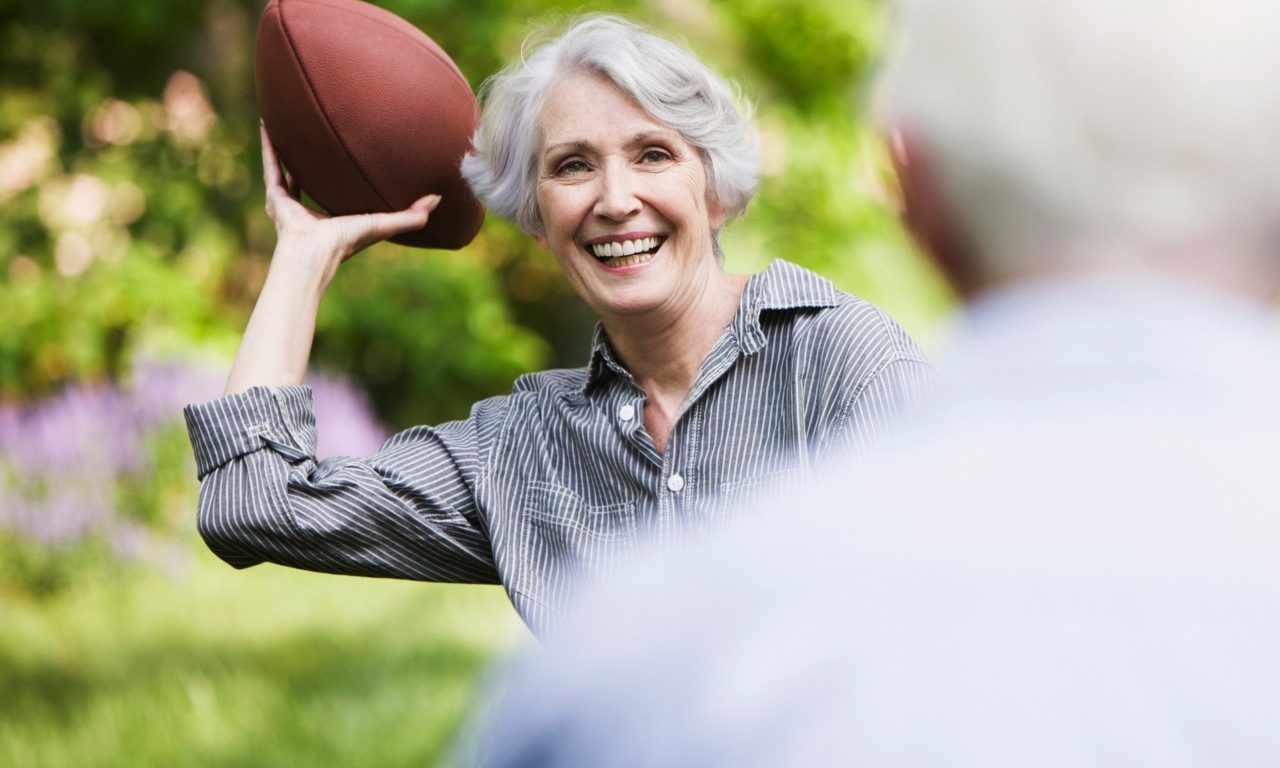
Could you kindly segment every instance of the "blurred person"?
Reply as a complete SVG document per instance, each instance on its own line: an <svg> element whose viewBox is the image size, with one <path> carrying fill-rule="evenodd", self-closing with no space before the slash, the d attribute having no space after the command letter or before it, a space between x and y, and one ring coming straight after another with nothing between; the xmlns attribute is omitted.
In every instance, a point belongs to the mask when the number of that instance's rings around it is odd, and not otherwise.
<svg viewBox="0 0 1280 768"><path fill-rule="evenodd" d="M913 400L928 380L928 366L911 340L881 310L838 290L823 277L779 260L754 277L725 272L718 242L722 226L745 210L757 187L758 153L752 119L737 108L730 86L684 49L616 17L587 16L524 55L486 85L484 118L461 170L488 209L513 220L553 254L565 277L600 319L585 368L534 373L516 380L512 394L477 402L468 419L400 432L371 457L316 460L312 394L303 386L319 302L343 260L375 241L423 226L439 198L425 198L401 213L329 218L304 207L280 170L265 130L262 137L268 209L279 236L269 272L221 399L185 410L201 478L198 526L210 549L236 568L271 562L318 571L427 580L503 584L521 618L537 633L551 625L582 579L616 568L643 536L672 541L713 531L743 495L762 483L797 481L821 457L875 442L898 410Z"/></svg>
<svg viewBox="0 0 1280 768"><path fill-rule="evenodd" d="M1271 766L1280 761L1280 352L1274 305L1280 285L1280 7L1270 0L1076 0L906 0L897 5L892 46L878 84L879 110L899 168L907 221L968 300L940 369L939 399L873 461L836 463L807 495L776 497L717 541L651 562L593 593L547 644L515 667L478 738L483 764L497 766L1078 766L1082 765Z"/></svg>

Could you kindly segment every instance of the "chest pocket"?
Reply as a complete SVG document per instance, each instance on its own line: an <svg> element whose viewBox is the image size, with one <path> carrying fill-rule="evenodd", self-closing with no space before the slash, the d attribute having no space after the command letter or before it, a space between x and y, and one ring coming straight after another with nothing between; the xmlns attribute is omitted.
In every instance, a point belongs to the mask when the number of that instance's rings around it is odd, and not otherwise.
<svg viewBox="0 0 1280 768"><path fill-rule="evenodd" d="M604 505L587 504L575 491L557 485L534 480L526 489L521 502L520 541L520 575L517 588L546 607L557 610L566 605L579 581L594 579L615 568L634 547L637 537L635 500Z"/></svg>
<svg viewBox="0 0 1280 768"><path fill-rule="evenodd" d="M722 483L718 503L710 525L715 528L730 524L736 519L754 510L758 513L770 514L770 510L764 509L762 505L776 502L777 498L796 499L806 487L809 475L803 470L794 468L755 475L744 479Z"/></svg>

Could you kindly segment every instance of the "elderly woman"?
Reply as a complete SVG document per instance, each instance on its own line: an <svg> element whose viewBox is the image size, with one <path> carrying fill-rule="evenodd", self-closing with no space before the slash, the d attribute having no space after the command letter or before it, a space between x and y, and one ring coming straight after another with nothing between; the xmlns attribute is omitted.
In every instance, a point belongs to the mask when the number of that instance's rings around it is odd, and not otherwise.
<svg viewBox="0 0 1280 768"><path fill-rule="evenodd" d="M751 277L724 272L717 237L725 222L744 211L757 185L755 134L725 83L683 49L618 18L588 16L491 80L474 151L463 161L463 174L488 208L515 221L554 256L567 279L600 319L586 368L533 373L516 380L512 394L478 402L466 420L401 432L370 458L317 460L310 390L302 387L319 300L342 261L369 243L424 225L438 198L428 197L399 213L327 219L303 207L284 184L269 143L263 136L268 209L278 228L278 246L222 399L187 409L202 485L198 526L212 550L237 568L269 561L312 570L439 581L501 583L534 631L548 627L580 578L608 570L644 535L668 541L715 528L762 484L795 481L822 456L876 440L885 424L928 380L928 368L912 341L878 309L835 289L826 279L782 261Z"/></svg>

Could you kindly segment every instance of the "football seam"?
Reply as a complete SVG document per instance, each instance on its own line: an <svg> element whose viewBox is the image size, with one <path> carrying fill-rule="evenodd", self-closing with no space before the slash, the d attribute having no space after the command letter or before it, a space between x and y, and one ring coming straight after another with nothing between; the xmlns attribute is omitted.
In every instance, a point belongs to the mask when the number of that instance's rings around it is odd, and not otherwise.
<svg viewBox="0 0 1280 768"><path fill-rule="evenodd" d="M352 165L368 187L381 202L387 211L391 211L393 207L367 174L348 145L336 129L323 103L320 99L306 66L298 50L290 30L289 22L286 18L281 4L279 14L281 27L293 57L307 85L307 91L330 133L350 160Z"/></svg>
<svg viewBox="0 0 1280 768"><path fill-rule="evenodd" d="M315 5L321 5L327 8L356 16L393 32L402 38L421 48L447 67L455 76L458 82L463 85L471 92L471 86L455 63L430 46L424 44L419 40L400 29L376 17L358 13L353 9L316 0L300 0Z"/></svg>

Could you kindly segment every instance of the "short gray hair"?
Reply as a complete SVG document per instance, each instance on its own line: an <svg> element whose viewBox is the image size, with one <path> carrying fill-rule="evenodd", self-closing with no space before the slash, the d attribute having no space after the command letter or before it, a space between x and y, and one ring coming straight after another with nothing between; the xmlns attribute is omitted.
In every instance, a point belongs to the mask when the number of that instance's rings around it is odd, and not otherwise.
<svg viewBox="0 0 1280 768"><path fill-rule="evenodd" d="M461 172L478 198L491 210L511 220L528 233L538 232L542 223L536 197L538 152L541 136L538 120L549 86L568 71L584 71L601 74L638 103L649 115L678 132L699 151L706 167L708 200L720 205L728 219L743 213L755 193L759 172L758 142L749 104L739 111L735 90L685 49L617 16L592 14L578 18L563 32L543 45L535 45L536 33L527 40L522 58L488 80L480 90L485 106L481 124L473 139L473 149L462 161Z"/></svg>
<svg viewBox="0 0 1280 768"><path fill-rule="evenodd" d="M1178 245L1230 249L1241 255L1265 258L1280 219L1280 3L1267 0L900 0L895 10L897 34L879 84L881 118L917 139L960 231L991 278L1008 278L1060 267L1095 267L1121 260L1153 264Z"/></svg>

